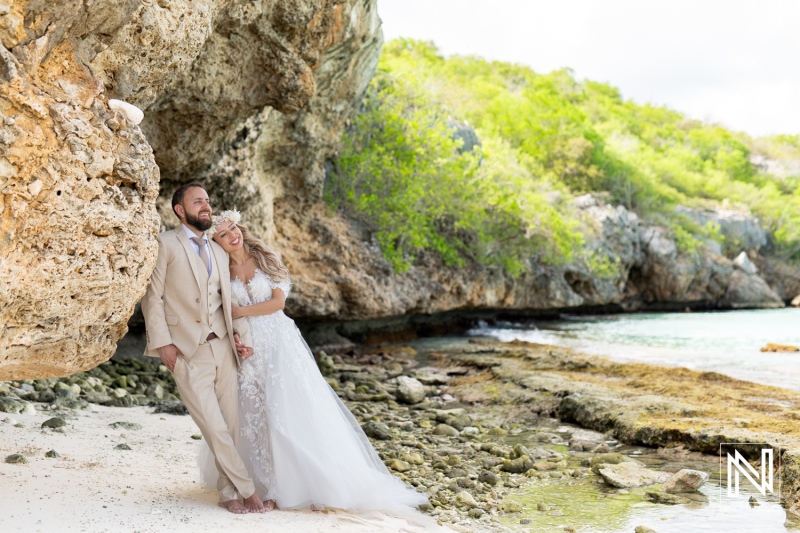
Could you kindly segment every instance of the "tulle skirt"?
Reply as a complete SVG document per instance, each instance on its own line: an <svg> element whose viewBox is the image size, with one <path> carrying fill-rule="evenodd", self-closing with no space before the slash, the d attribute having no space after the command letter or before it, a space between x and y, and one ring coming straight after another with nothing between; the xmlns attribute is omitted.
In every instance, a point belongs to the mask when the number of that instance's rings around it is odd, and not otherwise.
<svg viewBox="0 0 800 533"><path fill-rule="evenodd" d="M399 479L390 474L356 420L322 376L306 343L292 320L280 313L249 318L255 354L243 363L239 373L241 434L238 447L246 466L253 476L257 493L262 500L273 499L281 509L300 509L330 507L355 511L387 511L413 508L427 501L427 496L408 487ZM200 457L206 485L216 486L217 473L208 448Z"/></svg>

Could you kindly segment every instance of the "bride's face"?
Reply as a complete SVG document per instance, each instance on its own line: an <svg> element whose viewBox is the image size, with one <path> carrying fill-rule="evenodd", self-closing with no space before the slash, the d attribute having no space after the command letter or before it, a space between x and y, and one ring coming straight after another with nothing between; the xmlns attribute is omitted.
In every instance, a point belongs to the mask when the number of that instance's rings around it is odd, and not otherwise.
<svg viewBox="0 0 800 533"><path fill-rule="evenodd" d="M213 240L219 244L227 253L242 248L243 244L243 239L242 234L238 227L232 222L226 221L219 224L216 232L214 233Z"/></svg>

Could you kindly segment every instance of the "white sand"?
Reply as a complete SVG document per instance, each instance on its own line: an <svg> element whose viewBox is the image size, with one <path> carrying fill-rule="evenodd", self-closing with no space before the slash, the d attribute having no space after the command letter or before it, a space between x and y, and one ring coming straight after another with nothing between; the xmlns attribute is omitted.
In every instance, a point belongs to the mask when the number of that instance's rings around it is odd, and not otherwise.
<svg viewBox="0 0 800 533"><path fill-rule="evenodd" d="M279 533L298 532L445 532L451 530L437 525L431 518L415 511L404 517L375 513L360 515L338 511L319 512L275 511L260 515L234 515L216 506L216 492L203 489L198 480L196 459L199 443L190 437L200 432L190 417L150 413L151 408L137 407L128 409L91 406L67 421L64 434L40 429L41 423L51 417L46 411L31 415L10 415L0 412L0 420L9 417L27 426L23 428L0 422L0 532L46 532L59 531L112 532L214 531ZM114 430L109 425L117 420L141 424L142 430ZM6 464L5 457L14 453L23 453L29 464ZM61 458L46 458L45 453L53 448ZM127 443L133 450L127 451L114 449L120 443Z"/></svg>

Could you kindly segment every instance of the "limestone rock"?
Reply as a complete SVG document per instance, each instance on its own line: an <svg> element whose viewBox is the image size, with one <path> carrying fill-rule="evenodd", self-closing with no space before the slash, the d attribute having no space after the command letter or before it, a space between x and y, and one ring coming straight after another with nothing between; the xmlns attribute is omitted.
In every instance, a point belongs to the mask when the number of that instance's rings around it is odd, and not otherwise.
<svg viewBox="0 0 800 533"><path fill-rule="evenodd" d="M136 302L143 295L156 258L158 221L155 209L159 175L152 151L140 130L130 123L109 124L114 118L100 85L77 59L78 38L59 37L58 22L40 37L34 27L31 36L16 42L12 52L0 46L0 174L0 334L0 379L30 378L66 375L93 367L112 356L117 341L127 330L126 324Z"/></svg>
<svg viewBox="0 0 800 533"><path fill-rule="evenodd" d="M0 228L0 379L60 376L91 368L110 357L147 285L155 261L159 229L177 224L167 202L178 183L191 177L206 181L216 207L242 208L252 229L266 238L274 238L273 205L285 196L306 203L320 198L326 163L338 149L340 134L354 112L376 66L382 39L375 0L290 0L274 3L239 0L198 0L194 2L88 2L76 9L74 3L22 1L4 17L0 32ZM145 111L140 131L137 112L108 99L122 101ZM160 188L161 223L155 207ZM299 286L298 294L314 288Z"/></svg>
<svg viewBox="0 0 800 533"><path fill-rule="evenodd" d="M662 491L669 493L678 493L695 492L708 480L709 476L706 472L689 469L682 469L667 480L662 487Z"/></svg>
<svg viewBox="0 0 800 533"><path fill-rule="evenodd" d="M425 399L425 388L423 384L414 378L406 376L400 376L397 378L398 384L397 396L399 400L405 403L412 404L416 404Z"/></svg>
<svg viewBox="0 0 800 533"><path fill-rule="evenodd" d="M754 275L758 273L758 268L753 263L748 256L746 252L742 251L733 261L734 266L735 266L741 270L746 274L750 275Z"/></svg>
<svg viewBox="0 0 800 533"><path fill-rule="evenodd" d="M607 464L598 469L598 473L608 485L619 488L629 488L645 486L665 481L670 476L668 474L647 469L637 462L622 462L614 465Z"/></svg>

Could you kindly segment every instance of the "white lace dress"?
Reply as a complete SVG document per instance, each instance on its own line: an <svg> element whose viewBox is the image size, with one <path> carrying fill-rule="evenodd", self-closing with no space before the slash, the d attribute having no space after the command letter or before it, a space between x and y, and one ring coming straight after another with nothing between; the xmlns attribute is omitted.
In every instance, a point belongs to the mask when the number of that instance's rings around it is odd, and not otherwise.
<svg viewBox="0 0 800 533"><path fill-rule="evenodd" d="M262 500L274 499L281 509L306 509L310 507L330 507L357 511L407 509L428 501L427 497L410 488L390 474L356 420L322 376L309 349L294 322L279 310L273 314L248 317L255 353L243 363L239 371L241 432L240 453L254 479L257 493ZM242 307L271 299L273 288L279 288L288 296L291 284L287 281L276 283L259 270L247 285L237 279L232 282L232 290ZM207 452L203 467L207 484L214 487L216 472L211 457Z"/></svg>

